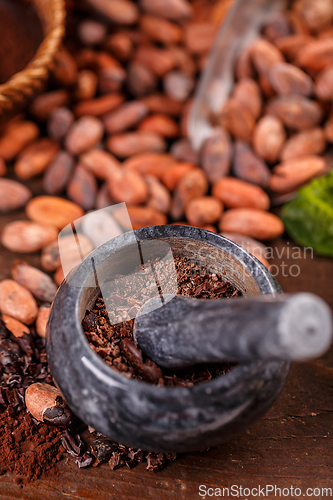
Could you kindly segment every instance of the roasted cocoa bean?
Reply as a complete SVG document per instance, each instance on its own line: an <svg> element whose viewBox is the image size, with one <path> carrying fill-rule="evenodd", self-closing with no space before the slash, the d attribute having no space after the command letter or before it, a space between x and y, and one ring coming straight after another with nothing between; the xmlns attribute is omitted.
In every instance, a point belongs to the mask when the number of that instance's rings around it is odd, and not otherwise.
<svg viewBox="0 0 333 500"><path fill-rule="evenodd" d="M45 172L43 179L43 187L46 192L51 195L60 194L66 187L73 173L74 169L75 162L73 156L69 153L65 151L61 150L57 154Z"/></svg>
<svg viewBox="0 0 333 500"><path fill-rule="evenodd" d="M267 187L271 174L271 173L265 162L255 154L249 146L245 142L236 141L235 146L235 153L234 157L233 170L236 176L244 180L258 185L263 187Z"/></svg>
<svg viewBox="0 0 333 500"><path fill-rule="evenodd" d="M7 161L14 159L26 146L37 138L40 132L36 124L30 121L14 121L7 126L3 134L0 139L0 157Z"/></svg>
<svg viewBox="0 0 333 500"><path fill-rule="evenodd" d="M98 118L91 116L83 116L73 124L68 133L65 140L65 148L71 153L75 155L81 154L93 148L102 139L104 132L104 127L102 122Z"/></svg>
<svg viewBox="0 0 333 500"><path fill-rule="evenodd" d="M32 193L29 188L20 183L10 179L4 178L0 178L0 213L7 213L20 208L24 206L29 201L32 196Z"/></svg>
<svg viewBox="0 0 333 500"><path fill-rule="evenodd" d="M273 170L271 178L269 182L269 187L274 191L280 193L288 193L299 187L310 180L314 177L325 174L326 168L326 162L324 158L313 155L312 155L293 158L275 166Z"/></svg>
<svg viewBox="0 0 333 500"><path fill-rule="evenodd" d="M286 139L286 133L283 125L280 119L274 116L266 115L261 118L257 123L253 133L252 143L255 152L263 159L271 163L275 162L278 158L282 147Z"/></svg>
<svg viewBox="0 0 333 500"><path fill-rule="evenodd" d="M323 152L326 146L326 142L324 132L320 127L316 127L311 129L305 130L291 136L286 142L283 147L281 151L280 157L282 161L288 160L300 156L305 156L310 155L319 154Z"/></svg>
<svg viewBox="0 0 333 500"><path fill-rule="evenodd" d="M27 325L33 323L37 316L38 310L37 303L29 291L24 287L15 281L10 279L7 279L0 282L0 309L1 313L10 316Z"/></svg>
<svg viewBox="0 0 333 500"><path fill-rule="evenodd" d="M22 220L15 220L15 221L8 223L4 228L1 235L1 242L4 247L14 252L23 253L33 253L38 251L51 242L57 239L58 233L57 229L52 225Z"/></svg>
<svg viewBox="0 0 333 500"><path fill-rule="evenodd" d="M112 153L121 158L126 158L132 155L147 152L163 152L166 148L166 144L163 138L159 135L153 132L139 131L131 132L131 133L115 134L106 140L106 146Z"/></svg>
<svg viewBox="0 0 333 500"><path fill-rule="evenodd" d="M42 173L48 166L54 158L59 149L59 144L47 138L42 138L32 143L22 150L15 163L14 168L15 174L22 179L29 179Z"/></svg>
<svg viewBox="0 0 333 500"><path fill-rule="evenodd" d="M257 208L263 210L269 210L270 204L269 198L265 191L258 186L249 183L242 180L231 177L224 177L216 182L213 186L212 191L213 196L221 201L226 208Z"/></svg>
<svg viewBox="0 0 333 500"><path fill-rule="evenodd" d="M17 260L12 267L11 271L13 279L29 290L37 300L44 302L52 302L56 292L57 288L52 279L45 273L34 267L33 267L22 261Z"/></svg>
<svg viewBox="0 0 333 500"><path fill-rule="evenodd" d="M35 419L41 422L47 423L59 427L68 427L73 422L74 417L70 410L66 406L66 404L59 390L55 387L48 384L38 382L31 385L26 389L25 396L25 403L28 410Z"/></svg>
<svg viewBox="0 0 333 500"><path fill-rule="evenodd" d="M213 224L219 220L223 211L223 205L221 201L211 196L203 196L189 201L185 208L186 217L190 224L196 226L198 225L201 226L209 224Z"/></svg>
<svg viewBox="0 0 333 500"><path fill-rule="evenodd" d="M68 198L82 207L86 211L91 209L95 207L98 188L95 176L82 165L82 164L78 164L75 168L73 175L70 180L67 187L67 194Z"/></svg>
<svg viewBox="0 0 333 500"><path fill-rule="evenodd" d="M222 128L218 128L213 133L210 138L206 139L202 147L201 156L201 164L207 175L208 179L211 183L215 182L229 173L231 164L233 149L229 134Z"/></svg>
<svg viewBox="0 0 333 500"><path fill-rule="evenodd" d="M72 202L62 198L53 196L42 196L44 195L33 198L27 205L26 208L26 213L30 219L38 223L50 224L60 229L61 229L76 219L81 217L85 214L80 206Z"/></svg>
<svg viewBox="0 0 333 500"><path fill-rule="evenodd" d="M227 232L243 234L260 240L266 240L274 238L282 234L284 230L284 226L281 220L274 214L261 210L253 208L232 208L224 213L219 224L219 228L221 232Z"/></svg>

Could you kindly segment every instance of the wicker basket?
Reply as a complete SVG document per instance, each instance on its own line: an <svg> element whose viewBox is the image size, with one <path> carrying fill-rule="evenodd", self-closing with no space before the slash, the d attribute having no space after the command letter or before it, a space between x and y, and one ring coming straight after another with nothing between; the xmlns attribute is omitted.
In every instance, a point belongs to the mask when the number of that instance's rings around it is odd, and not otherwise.
<svg viewBox="0 0 333 500"><path fill-rule="evenodd" d="M44 38L35 55L26 68L12 76L6 83L0 85L0 126L2 126L16 113L23 109L24 107L34 95L40 89L47 78L52 67L54 56L60 44L64 34L65 28L65 0L32 0L43 26L44 32Z"/></svg>

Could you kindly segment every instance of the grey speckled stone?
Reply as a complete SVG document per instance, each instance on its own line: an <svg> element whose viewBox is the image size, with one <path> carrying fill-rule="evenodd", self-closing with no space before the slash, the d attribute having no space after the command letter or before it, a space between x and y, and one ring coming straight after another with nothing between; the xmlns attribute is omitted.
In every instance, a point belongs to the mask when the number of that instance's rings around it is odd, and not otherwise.
<svg viewBox="0 0 333 500"><path fill-rule="evenodd" d="M155 226L124 234L106 243L94 251L71 275L61 286L54 301L47 329L47 355L51 371L69 406L85 422L112 439L130 446L156 451L181 452L200 449L216 445L236 435L262 416L272 404L282 389L287 379L290 367L289 362L253 362L241 364L225 375L192 387L159 387L133 379L128 379L104 363L88 344L81 325L85 310L93 304L97 294L93 269L98 269L98 275L105 273L105 280L109 279L126 260L128 249L136 245L134 237L138 240L151 240L151 251L154 256L154 239L162 239L170 244L174 254L183 255L207 266L209 270L223 272L227 279L240 288L246 296L281 293L281 289L273 277L261 263L241 247L222 236L197 228L178 226Z"/></svg>

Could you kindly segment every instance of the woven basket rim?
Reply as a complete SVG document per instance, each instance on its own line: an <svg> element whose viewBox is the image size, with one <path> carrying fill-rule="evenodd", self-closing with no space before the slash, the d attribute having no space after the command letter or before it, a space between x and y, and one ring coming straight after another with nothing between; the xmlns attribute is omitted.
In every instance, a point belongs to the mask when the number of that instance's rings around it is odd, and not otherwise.
<svg viewBox="0 0 333 500"><path fill-rule="evenodd" d="M24 69L16 73L6 82L0 85L0 114L6 113L10 111L17 105L23 104L26 99L34 94L34 92L40 88L41 84L48 76L50 69L52 68L54 56L60 45L65 32L65 19L66 15L65 0L44 0L40 1L33 0L38 15L40 10L39 3L49 4L49 8L52 9L51 17L51 22L46 22L42 19L45 23L44 33L44 37L33 58Z"/></svg>

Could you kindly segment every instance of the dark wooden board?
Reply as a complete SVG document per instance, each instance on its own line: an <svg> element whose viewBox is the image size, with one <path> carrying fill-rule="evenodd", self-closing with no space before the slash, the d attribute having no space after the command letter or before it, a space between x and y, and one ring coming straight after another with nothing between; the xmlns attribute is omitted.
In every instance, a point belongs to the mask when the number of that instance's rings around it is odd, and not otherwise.
<svg viewBox="0 0 333 500"><path fill-rule="evenodd" d="M108 499L127 500L131 498L139 500L199 499L199 485L222 488L234 485L245 488L274 485L279 488L301 488L304 495L307 488L333 487L332 473L333 469L332 437L333 411L333 348L323 358L310 363L294 364L287 385L276 403L265 416L244 434L214 449L183 455L159 473L147 472L143 463L133 470L123 468L112 472L106 464L96 468L78 469L72 458L68 456L58 463L57 467L61 475L56 479L49 478L21 487L14 482L15 476L6 474L0 477L0 499L10 498L40 500L64 498L101 500ZM274 243L274 258L271 262L279 267L277 279L285 292L309 291L317 293L333 307L333 259L308 255L298 259L287 258L287 248L294 245L281 239ZM0 247L0 279L10 276L10 267L16 258L22 258L20 254L13 254ZM5 223L24 216L24 212L0 217L0 231ZM300 265L300 273L296 278L285 272L291 264ZM38 254L23 258L34 265L39 266ZM38 194L41 186L33 185L34 194ZM287 265L283 276L282 261ZM277 498L272 493L265 498ZM296 267L291 271L296 274Z"/></svg>

